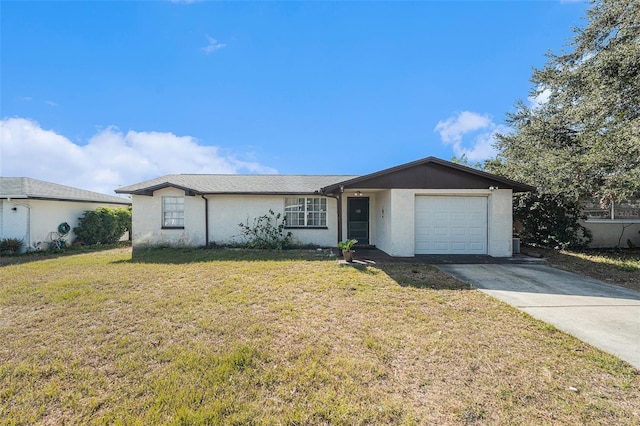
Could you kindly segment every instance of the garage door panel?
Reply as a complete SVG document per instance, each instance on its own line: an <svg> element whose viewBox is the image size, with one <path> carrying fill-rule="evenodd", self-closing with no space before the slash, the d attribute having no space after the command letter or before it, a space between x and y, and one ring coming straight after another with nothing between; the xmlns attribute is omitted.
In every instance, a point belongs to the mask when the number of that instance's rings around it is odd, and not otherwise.
<svg viewBox="0 0 640 426"><path fill-rule="evenodd" d="M486 234L486 228L475 227L471 227L467 229L469 236L476 237L484 237Z"/></svg>
<svg viewBox="0 0 640 426"><path fill-rule="evenodd" d="M438 236L448 236L449 234L449 229L450 228L446 227L437 226L433 228L433 235Z"/></svg>
<svg viewBox="0 0 640 426"><path fill-rule="evenodd" d="M446 207L450 201L444 198L440 198L433 201L433 204L437 207Z"/></svg>
<svg viewBox="0 0 640 426"><path fill-rule="evenodd" d="M467 234L467 230L466 228L458 227L452 227L451 230L451 236L454 237L461 237L459 236L465 237Z"/></svg>
<svg viewBox="0 0 640 426"><path fill-rule="evenodd" d="M447 214L445 213L443 213L437 212L433 214L433 222L445 224L449 222L449 218ZM428 211L424 213L428 215Z"/></svg>
<svg viewBox="0 0 640 426"><path fill-rule="evenodd" d="M465 199L461 197L456 197L458 198L451 198L449 203L449 207L456 210L465 208L468 203Z"/></svg>
<svg viewBox="0 0 640 426"><path fill-rule="evenodd" d="M459 223L463 222L468 219L467 217L468 215L464 212L452 212L450 218L451 222L454 223Z"/></svg>
<svg viewBox="0 0 640 426"><path fill-rule="evenodd" d="M415 248L416 254L487 254L487 197L443 196L417 196L415 202Z"/></svg>

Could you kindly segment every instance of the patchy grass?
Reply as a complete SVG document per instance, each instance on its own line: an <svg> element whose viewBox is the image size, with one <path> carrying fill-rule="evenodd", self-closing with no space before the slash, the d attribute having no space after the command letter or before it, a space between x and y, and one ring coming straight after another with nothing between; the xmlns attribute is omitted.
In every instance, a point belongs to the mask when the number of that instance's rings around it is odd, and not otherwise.
<svg viewBox="0 0 640 426"><path fill-rule="evenodd" d="M98 251L111 250L115 248L130 248L132 243L128 241L124 241L113 244L99 244L87 246L69 246L63 250L50 250L34 251L18 254L8 254L0 253L0 267L8 265L12 265L25 263L47 259L52 259L65 256L72 256L81 253L85 253Z"/></svg>
<svg viewBox="0 0 640 426"><path fill-rule="evenodd" d="M623 362L456 281L427 265L395 264L363 268L343 266L317 252L256 252L221 250L153 250L136 253L134 260L126 248L33 261L0 268L0 401L0 424L523 424L605 424L632 425L640 423L640 373Z"/></svg>
<svg viewBox="0 0 640 426"><path fill-rule="evenodd" d="M549 249L526 247L522 251L539 255L546 258L551 265L624 287L640 291L640 249L604 250L589 250L578 252L564 250L560 251Z"/></svg>

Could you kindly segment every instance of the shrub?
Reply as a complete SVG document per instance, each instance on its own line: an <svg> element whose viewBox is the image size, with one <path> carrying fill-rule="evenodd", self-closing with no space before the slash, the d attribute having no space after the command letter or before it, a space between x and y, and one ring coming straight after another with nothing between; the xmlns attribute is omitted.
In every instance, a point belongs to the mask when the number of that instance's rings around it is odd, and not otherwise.
<svg viewBox="0 0 640 426"><path fill-rule="evenodd" d="M118 242L125 232L131 230L131 210L120 208L113 209L102 207L92 211L86 211L79 220L79 226L74 228L74 232L83 243L91 245L96 244L108 244Z"/></svg>
<svg viewBox="0 0 640 426"><path fill-rule="evenodd" d="M292 232L284 232L286 224L286 218L270 209L269 213L254 219L253 224L250 226L247 219L247 223L240 223L241 234L246 241L244 245L249 248L264 249L277 249L279 250L291 247L292 241Z"/></svg>
<svg viewBox="0 0 640 426"><path fill-rule="evenodd" d="M559 195L545 194L524 193L514 195L514 221L520 225L517 233L524 242L533 243L558 249L573 248L581 248L587 246L592 239L590 231L581 225L578 221L583 218L581 208L581 203Z"/></svg>
<svg viewBox="0 0 640 426"><path fill-rule="evenodd" d="M0 254L14 254L20 252L24 244L23 240L15 238L4 238L0 240Z"/></svg>

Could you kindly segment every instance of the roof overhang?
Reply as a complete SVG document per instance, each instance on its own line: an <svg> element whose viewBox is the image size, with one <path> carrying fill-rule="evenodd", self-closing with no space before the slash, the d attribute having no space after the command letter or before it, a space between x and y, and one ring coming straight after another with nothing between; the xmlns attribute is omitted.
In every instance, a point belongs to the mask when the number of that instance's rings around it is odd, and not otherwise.
<svg viewBox="0 0 640 426"><path fill-rule="evenodd" d="M127 191L115 190L116 193L130 194L134 195L153 196L156 191L168 188L172 188L184 191L186 196L192 196L231 195L278 195L291 196L324 195L317 191L291 192L293 191L212 191L199 191L182 186L168 183L161 184L133 191Z"/></svg>
<svg viewBox="0 0 640 426"><path fill-rule="evenodd" d="M113 200L100 200L90 199L74 198L56 197L34 196L0 196L0 199L15 200L31 200L48 201L71 202L95 203L100 204L110 204L127 205L131 205L131 201L123 198L119 201Z"/></svg>
<svg viewBox="0 0 640 426"><path fill-rule="evenodd" d="M25 195L13 195L7 194L9 195L0 195L0 199L9 199L7 200L16 199L28 199L29 197Z"/></svg>
<svg viewBox="0 0 640 426"><path fill-rule="evenodd" d="M129 191L117 189L113 192L124 194L140 195L149 196L153 196L155 191L168 188L173 188L183 190L187 196L193 196L200 195L204 194L191 188L179 185L168 182L163 183L159 184L132 191Z"/></svg>
<svg viewBox="0 0 640 426"><path fill-rule="evenodd" d="M479 170L433 157L428 157L423 159L390 168L330 185L321 189L321 193L336 193L355 188L363 189L372 188L399 189L479 189L498 188L511 189L515 192L533 192L536 188L525 184Z"/></svg>

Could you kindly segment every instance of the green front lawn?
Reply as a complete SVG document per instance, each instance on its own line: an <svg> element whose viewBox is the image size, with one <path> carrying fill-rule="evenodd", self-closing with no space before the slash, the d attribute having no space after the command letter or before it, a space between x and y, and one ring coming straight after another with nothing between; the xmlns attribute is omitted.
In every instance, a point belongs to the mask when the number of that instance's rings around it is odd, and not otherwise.
<svg viewBox="0 0 640 426"><path fill-rule="evenodd" d="M30 261L0 268L0 424L509 424L640 424L640 373L625 363L459 283L429 266L401 264L362 268L340 265L320 251L268 253L222 250L158 250L142 252L132 260L129 248Z"/></svg>

